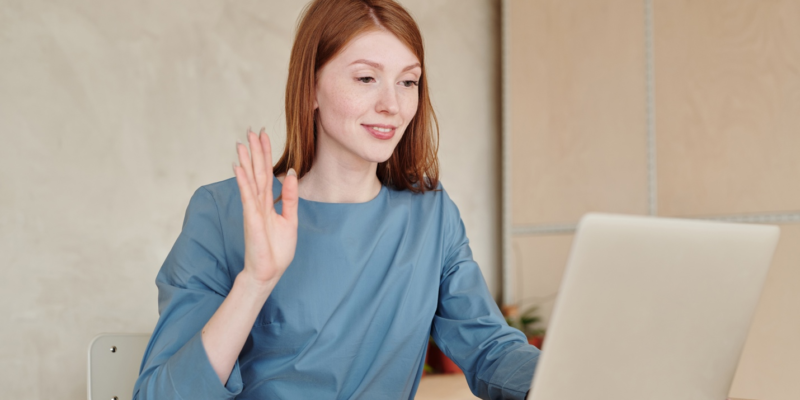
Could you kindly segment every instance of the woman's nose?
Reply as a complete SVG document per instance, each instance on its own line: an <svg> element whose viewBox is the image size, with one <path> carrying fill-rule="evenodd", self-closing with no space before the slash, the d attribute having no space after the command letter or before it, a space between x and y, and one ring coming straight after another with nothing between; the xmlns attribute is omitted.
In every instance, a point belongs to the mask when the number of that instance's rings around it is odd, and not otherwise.
<svg viewBox="0 0 800 400"><path fill-rule="evenodd" d="M386 113L391 115L399 113L399 103L397 98L398 94L396 89L395 89L394 85L388 84L390 85L385 85L380 94L376 106L376 111L380 113Z"/></svg>

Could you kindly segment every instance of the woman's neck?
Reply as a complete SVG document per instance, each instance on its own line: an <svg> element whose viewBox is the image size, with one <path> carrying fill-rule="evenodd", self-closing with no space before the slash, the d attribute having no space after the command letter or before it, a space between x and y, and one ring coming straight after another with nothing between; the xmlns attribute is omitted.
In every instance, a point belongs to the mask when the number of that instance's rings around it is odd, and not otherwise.
<svg viewBox="0 0 800 400"><path fill-rule="evenodd" d="M299 196L304 199L313 201L331 203L361 203L369 201L376 197L381 189L381 185L376 175L376 165L371 170L357 171L337 171L314 164L312 168L299 182L298 186Z"/></svg>
<svg viewBox="0 0 800 400"><path fill-rule="evenodd" d="M378 195L381 189L381 184L376 174L377 163L369 163L357 165L348 165L333 159L318 158L314 162L311 170L302 177L298 183L299 197L306 200L329 203L361 203L370 201ZM277 178L282 182L286 174L283 174Z"/></svg>

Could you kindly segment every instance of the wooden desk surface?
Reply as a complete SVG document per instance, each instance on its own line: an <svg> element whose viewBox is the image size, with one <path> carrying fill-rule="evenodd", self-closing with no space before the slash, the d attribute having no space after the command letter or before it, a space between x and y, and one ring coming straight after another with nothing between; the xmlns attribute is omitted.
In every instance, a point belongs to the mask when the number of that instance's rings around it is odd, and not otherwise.
<svg viewBox="0 0 800 400"><path fill-rule="evenodd" d="M471 392L463 374L439 374L435 375L427 375L421 379L415 400L471 400L478 399ZM727 400L756 400L750 399L730 398Z"/></svg>
<svg viewBox="0 0 800 400"><path fill-rule="evenodd" d="M463 374L437 374L435 375L427 375L421 379L415 398L415 400L471 400L478 399L471 392Z"/></svg>

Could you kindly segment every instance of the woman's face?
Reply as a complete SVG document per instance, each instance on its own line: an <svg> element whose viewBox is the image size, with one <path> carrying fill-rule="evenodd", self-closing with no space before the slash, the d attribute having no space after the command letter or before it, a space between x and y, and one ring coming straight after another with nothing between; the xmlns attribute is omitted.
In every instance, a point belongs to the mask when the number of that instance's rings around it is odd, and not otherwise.
<svg viewBox="0 0 800 400"><path fill-rule="evenodd" d="M368 31L352 39L340 53L319 70L317 75L315 107L318 111L317 130L317 156L332 156L345 163L365 161L375 163L386 161L391 155L409 123L415 115L418 104L418 83L422 72L419 60L395 35L382 30Z"/></svg>

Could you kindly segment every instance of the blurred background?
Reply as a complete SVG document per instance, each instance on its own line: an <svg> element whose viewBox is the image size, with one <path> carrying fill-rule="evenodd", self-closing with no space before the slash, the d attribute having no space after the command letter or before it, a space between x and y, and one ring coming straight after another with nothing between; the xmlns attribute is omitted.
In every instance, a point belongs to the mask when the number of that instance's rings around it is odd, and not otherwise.
<svg viewBox="0 0 800 400"><path fill-rule="evenodd" d="M505 2L505 124L506 206L506 282L503 301L523 309L536 305L546 328L579 218L590 211L777 224L783 233L731 390L731 397L777 400L800 399L800 272L800 0L567 0L513 0Z"/></svg>
<svg viewBox="0 0 800 400"><path fill-rule="evenodd" d="M579 217L591 211L781 224L782 238L732 389L732 397L772 400L800 398L800 159L800 0L401 0L423 29L433 104L439 118L442 183L461 210L475 256L498 303L520 307L538 306L545 329ZM155 276L179 232L189 197L199 186L231 177L235 141L249 128L267 127L276 158L284 143L283 93L296 20L307 0L175 0L167 2L0 0L0 253L3 271L0 287L0 393L2 399L86 399L87 348L91 339L100 332L151 332L158 317Z"/></svg>

